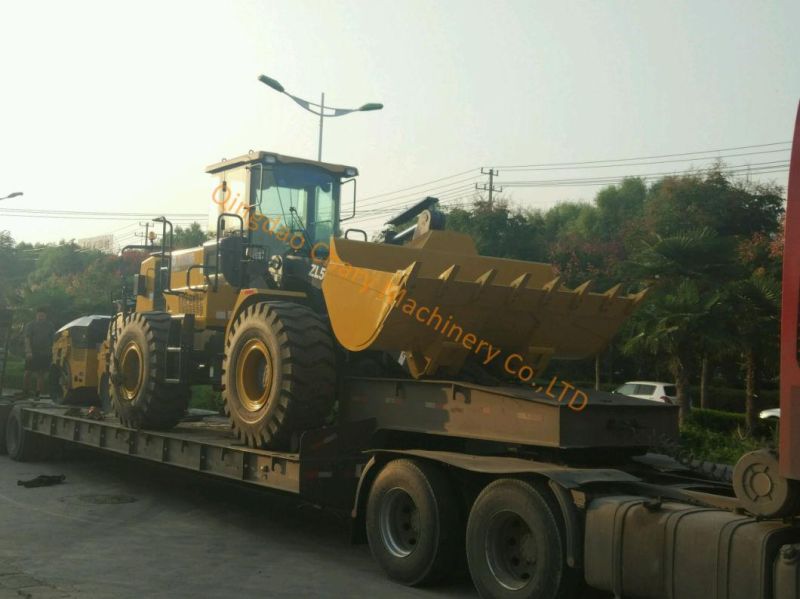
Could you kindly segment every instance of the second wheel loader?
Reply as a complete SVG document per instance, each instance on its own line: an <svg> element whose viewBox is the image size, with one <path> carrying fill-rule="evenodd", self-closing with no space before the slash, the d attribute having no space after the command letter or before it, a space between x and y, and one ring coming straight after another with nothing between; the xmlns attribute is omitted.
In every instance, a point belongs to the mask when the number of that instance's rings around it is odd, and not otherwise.
<svg viewBox="0 0 800 599"><path fill-rule="evenodd" d="M550 357L585 357L602 349L643 295L621 296L618 287L603 293L591 293L586 284L572 290L562 285L551 265L479 256L470 236L443 230L443 218L430 197L400 219L418 223L399 235L388 234L382 243L368 242L363 230L343 230L342 191L352 188L354 216L356 168L300 159L267 152L253 152L206 168L212 178L209 227L215 237L197 248L173 250L171 223L161 217L161 247L130 246L148 253L133 283L134 301L122 302L122 309L112 319L107 340L110 398L123 424L133 427L169 429L185 412L192 385L211 384L222 391L226 411L238 437L252 447L288 447L296 432L322 426L334 407L339 379L359 367L376 376L391 374L416 378L443 375L457 379L487 351L517 356L539 374ZM439 322L419 318L422 308L439 315ZM419 310L413 318L408 308L412 303Z"/></svg>

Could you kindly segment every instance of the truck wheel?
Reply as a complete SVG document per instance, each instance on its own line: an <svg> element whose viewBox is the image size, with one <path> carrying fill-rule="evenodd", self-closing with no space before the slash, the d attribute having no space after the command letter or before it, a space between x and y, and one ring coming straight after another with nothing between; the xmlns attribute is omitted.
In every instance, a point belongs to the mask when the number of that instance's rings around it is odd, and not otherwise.
<svg viewBox="0 0 800 599"><path fill-rule="evenodd" d="M466 549L470 575L481 597L501 598L564 599L576 597L580 576L566 565L564 540L557 506L549 494L524 481L513 479L500 479L487 486L476 499L469 516L466 535Z"/></svg>
<svg viewBox="0 0 800 599"><path fill-rule="evenodd" d="M7 453L11 459L22 462L35 461L43 458L44 453L43 440L39 436L24 429L21 414L21 406L17 405L10 412L6 423L5 434L5 445Z"/></svg>
<svg viewBox="0 0 800 599"><path fill-rule="evenodd" d="M111 358L110 371L110 395L112 404L123 425L135 428L169 429L173 427L185 413L190 395L190 391L187 385L171 384L163 382L170 321L170 314L159 312L144 312L127 315L118 333Z"/></svg>
<svg viewBox="0 0 800 599"><path fill-rule="evenodd" d="M228 335L222 367L223 398L226 412L238 437L252 447L284 447L289 445L293 433L322 426L330 412L335 398L335 356L330 329L322 317L306 306L287 302L260 302L247 307L237 317Z"/></svg>
<svg viewBox="0 0 800 599"><path fill-rule="evenodd" d="M439 468L424 462L399 459L391 462L378 474L370 490L366 514L366 531L371 554L390 578L406 585L419 585L435 583L453 574L463 571L464 554L464 520L461 514L461 504L448 480Z"/></svg>

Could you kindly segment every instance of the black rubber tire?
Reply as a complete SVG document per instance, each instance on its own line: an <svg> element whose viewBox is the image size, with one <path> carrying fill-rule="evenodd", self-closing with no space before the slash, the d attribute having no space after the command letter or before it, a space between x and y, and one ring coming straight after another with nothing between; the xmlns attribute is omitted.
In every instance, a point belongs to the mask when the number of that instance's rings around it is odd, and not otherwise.
<svg viewBox="0 0 800 599"><path fill-rule="evenodd" d="M336 380L335 355L331 331L325 319L308 307L293 302L257 302L242 311L236 319L227 337L222 366L222 381L224 408L239 439L252 447L286 448L290 446L293 434L322 426L331 412L335 399ZM253 388L263 391L264 402L253 402L247 407L247 390L239 387L237 376L239 370L248 367L247 349L253 343L264 349L252 352L258 360L258 352L265 356L263 374L266 378ZM241 384L253 378L243 376Z"/></svg>
<svg viewBox="0 0 800 599"><path fill-rule="evenodd" d="M46 453L44 445L45 439L40 436L25 430L22 424L21 415L21 405L15 405L10 412L6 423L5 432L5 448L10 458L16 461L22 462L37 461L43 459Z"/></svg>
<svg viewBox="0 0 800 599"><path fill-rule="evenodd" d="M485 487L472 506L467 525L466 549L470 575L481 597L496 599L576 599L582 579L579 572L567 566L562 518L557 504L547 488L516 479L500 479ZM522 550L535 554L526 560Z"/></svg>
<svg viewBox="0 0 800 599"><path fill-rule="evenodd" d="M432 584L463 572L464 556L464 519L460 502L451 484L440 467L421 461L398 459L388 463L379 473L371 487L366 509L366 526L367 538L373 557L391 579L409 586Z"/></svg>
<svg viewBox="0 0 800 599"><path fill-rule="evenodd" d="M104 372L101 374L97 393L97 406L106 414L111 412L113 408L111 400L110 381L110 376L108 372Z"/></svg>
<svg viewBox="0 0 800 599"><path fill-rule="evenodd" d="M117 333L110 365L110 376L111 384L109 390L112 405L122 424L132 428L146 428L164 430L172 428L185 414L191 393L188 385L164 382L166 358L170 321L170 314L162 312L136 312L128 315ZM129 346L139 353L137 372L141 382L138 386L134 385L132 393L126 395L125 386L130 384L124 374L123 356Z"/></svg>
<svg viewBox="0 0 800 599"><path fill-rule="evenodd" d="M6 442L6 428L9 414L13 406L3 401L0 405L0 455L7 455Z"/></svg>

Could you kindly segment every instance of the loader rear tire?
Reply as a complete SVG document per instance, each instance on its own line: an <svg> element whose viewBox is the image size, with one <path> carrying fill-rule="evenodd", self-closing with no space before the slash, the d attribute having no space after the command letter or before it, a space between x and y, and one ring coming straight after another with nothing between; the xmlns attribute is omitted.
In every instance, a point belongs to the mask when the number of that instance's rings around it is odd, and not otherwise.
<svg viewBox="0 0 800 599"><path fill-rule="evenodd" d="M239 439L252 447L286 448L290 446L293 434L322 426L334 403L336 374L333 341L329 326L322 317L306 306L294 303L277 301L256 303L244 309L235 320L227 337L222 369L223 398L226 412Z"/></svg>
<svg viewBox="0 0 800 599"><path fill-rule="evenodd" d="M137 312L127 316L118 333L111 358L109 391L111 402L123 425L133 428L148 428L164 430L172 428L186 412L190 395L190 388L185 384L164 383L164 377L170 320L170 315L162 312Z"/></svg>

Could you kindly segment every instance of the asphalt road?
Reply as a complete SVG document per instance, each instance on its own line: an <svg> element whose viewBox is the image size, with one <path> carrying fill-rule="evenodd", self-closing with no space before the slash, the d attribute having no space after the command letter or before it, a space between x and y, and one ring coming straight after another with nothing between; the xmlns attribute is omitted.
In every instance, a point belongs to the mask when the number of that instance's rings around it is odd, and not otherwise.
<svg viewBox="0 0 800 599"><path fill-rule="evenodd" d="M334 515L280 496L219 482L153 464L139 464L124 458L82 451L66 460L42 463L18 463L0 455L0 599L76 597L100 598L185 597L348 597L415 598L478 597L469 580L435 589L410 589L389 581L372 561L367 545L350 545L346 522ZM62 485L29 489L17 485L17 481L42 474L64 474L67 480Z"/></svg>

